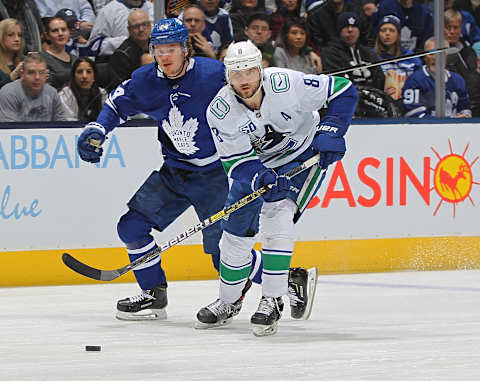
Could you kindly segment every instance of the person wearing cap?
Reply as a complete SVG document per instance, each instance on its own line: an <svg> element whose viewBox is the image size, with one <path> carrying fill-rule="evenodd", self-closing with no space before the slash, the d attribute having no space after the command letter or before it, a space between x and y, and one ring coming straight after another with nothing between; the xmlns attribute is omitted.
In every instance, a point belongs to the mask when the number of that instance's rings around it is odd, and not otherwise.
<svg viewBox="0 0 480 381"><path fill-rule="evenodd" d="M326 0L323 4L316 7L312 10L308 12L307 22L307 26L314 50L321 51L332 40L337 38L338 34L338 20L341 14L345 12L355 12L355 5L351 2L346 2L343 0ZM359 39L362 44L367 45L368 41L368 34L369 27L368 23L359 19L358 22L360 33Z"/></svg>
<svg viewBox="0 0 480 381"><path fill-rule="evenodd" d="M451 54L447 55L446 68L461 75L464 79L467 85L470 101L473 116L476 117L480 116L480 73L477 66L477 57L475 51L462 36L462 23L463 13L453 8L445 10L444 19L444 23L445 39L448 43L450 47L456 47L458 50L456 54Z"/></svg>
<svg viewBox="0 0 480 381"><path fill-rule="evenodd" d="M81 24L80 26L85 28L89 27L92 28L95 21L95 14L93 10L92 6L88 0L35 0L41 16L42 18L46 18L55 16L61 9L69 9L73 11L76 15Z"/></svg>
<svg viewBox="0 0 480 381"><path fill-rule="evenodd" d="M422 51L426 40L433 35L433 16L431 10L421 3L413 0L382 0L377 7L377 11L373 13L371 18L372 30L374 34L378 33L379 24L383 18L388 15L396 15L400 20L402 27L401 34L402 46L413 51Z"/></svg>
<svg viewBox="0 0 480 381"><path fill-rule="evenodd" d="M388 15L383 18L379 25L379 31L376 39L374 51L378 57L382 60L404 56L412 53L412 51L402 46L401 45L400 33L401 29L400 19L394 15ZM407 59L381 65L386 78L384 91L395 100L400 99L403 85L409 75L422 66L422 61L417 57Z"/></svg>
<svg viewBox="0 0 480 381"><path fill-rule="evenodd" d="M322 56L324 67L324 71L328 71L342 69L346 67L375 62L379 60L375 53L369 47L359 43L360 30L359 21L359 17L354 12L343 12L338 19L338 38L330 41L329 45L322 51ZM363 69L358 69L342 75L349 79L356 85L369 86L383 90L384 86L385 77L381 68L379 66Z"/></svg>

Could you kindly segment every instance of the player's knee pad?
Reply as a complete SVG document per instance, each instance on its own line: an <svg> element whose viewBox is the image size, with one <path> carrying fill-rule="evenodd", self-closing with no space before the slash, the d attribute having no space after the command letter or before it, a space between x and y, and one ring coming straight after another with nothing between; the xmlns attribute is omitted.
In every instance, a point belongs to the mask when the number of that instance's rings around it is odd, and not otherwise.
<svg viewBox="0 0 480 381"><path fill-rule="evenodd" d="M117 225L117 231L120 238L127 245L134 242L152 241L152 237L150 234L152 226L142 215L132 210L130 210L121 217Z"/></svg>
<svg viewBox="0 0 480 381"><path fill-rule="evenodd" d="M260 216L260 226L262 237L262 245L271 248L280 248L285 247L285 249L292 250L294 237L293 231L294 227L293 218L297 209L297 206L293 200L287 198L276 202L264 203Z"/></svg>
<svg viewBox="0 0 480 381"><path fill-rule="evenodd" d="M241 237L235 236L225 231L224 230L220 243L221 257L221 261L227 264L232 265L243 265L252 261L252 255L251 250L253 246L254 242L254 237Z"/></svg>

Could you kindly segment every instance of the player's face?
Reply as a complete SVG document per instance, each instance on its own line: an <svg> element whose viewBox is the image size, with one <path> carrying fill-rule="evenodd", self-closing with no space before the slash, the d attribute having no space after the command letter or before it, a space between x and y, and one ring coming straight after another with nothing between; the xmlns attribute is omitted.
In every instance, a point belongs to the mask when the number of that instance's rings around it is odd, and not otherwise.
<svg viewBox="0 0 480 381"><path fill-rule="evenodd" d="M81 62L77 67L75 70L75 80L79 87L86 90L91 88L93 84L95 79L94 75L94 71L90 64L87 62Z"/></svg>
<svg viewBox="0 0 480 381"><path fill-rule="evenodd" d="M231 84L238 95L243 98L249 98L254 95L258 88L260 84L260 72L259 68L251 68L249 69L240 70L232 71L229 75Z"/></svg>
<svg viewBox="0 0 480 381"><path fill-rule="evenodd" d="M380 40L384 45L388 47L392 45L397 41L398 37L398 32L396 28L393 24L390 23L386 23L380 27L379 32L379 36Z"/></svg>
<svg viewBox="0 0 480 381"><path fill-rule="evenodd" d="M456 44L459 40L461 36L461 32L462 24L461 20L451 20L447 26L446 24L444 29L445 33L445 37L447 41L451 44Z"/></svg>
<svg viewBox="0 0 480 381"><path fill-rule="evenodd" d="M305 45L306 41L306 35L305 30L297 26L292 26L289 30L287 35L287 39L288 39L290 45L295 48L300 49Z"/></svg>
<svg viewBox="0 0 480 381"><path fill-rule="evenodd" d="M183 68L184 68L185 54L182 49L181 45L178 42L173 44L160 44L154 46L154 51L158 64L165 75L169 77L180 75Z"/></svg>

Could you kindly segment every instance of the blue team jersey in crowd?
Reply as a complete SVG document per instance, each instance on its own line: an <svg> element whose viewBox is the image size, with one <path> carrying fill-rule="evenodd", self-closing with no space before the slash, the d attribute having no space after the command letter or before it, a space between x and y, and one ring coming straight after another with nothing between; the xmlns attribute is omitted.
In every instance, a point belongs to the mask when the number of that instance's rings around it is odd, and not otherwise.
<svg viewBox="0 0 480 381"><path fill-rule="evenodd" d="M221 48L225 48L233 39L233 30L231 21L228 12L220 8L218 14L212 17L205 16L205 29L202 33L207 39L210 43L216 54L218 54Z"/></svg>
<svg viewBox="0 0 480 381"><path fill-rule="evenodd" d="M410 75L404 85L402 93L403 103L406 112L405 117L435 117L435 78L431 76L426 66L424 66ZM458 113L462 113L471 114L467 88L464 80L459 74L446 70L445 71L446 80L445 87L446 98L445 103L445 116L449 117L453 117Z"/></svg>
<svg viewBox="0 0 480 381"><path fill-rule="evenodd" d="M215 147L206 118L206 109L210 102L225 83L224 75L225 71L223 63L209 58L197 57L190 59L186 73L180 80L170 80L164 77L162 72L158 70L156 64L151 64L143 66L134 72L131 79L125 81L108 95L106 102L97 120L109 132L135 114L143 113L158 121L159 139L161 143L162 153L166 163L175 167L193 170L206 170L220 165Z"/></svg>

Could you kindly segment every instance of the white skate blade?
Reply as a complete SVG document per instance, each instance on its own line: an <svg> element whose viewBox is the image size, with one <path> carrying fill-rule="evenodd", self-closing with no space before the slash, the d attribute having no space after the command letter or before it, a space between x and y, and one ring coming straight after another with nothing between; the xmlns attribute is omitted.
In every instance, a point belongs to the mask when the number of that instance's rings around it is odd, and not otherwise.
<svg viewBox="0 0 480 381"><path fill-rule="evenodd" d="M260 337L273 335L277 332L277 328L278 322L275 322L271 325L266 325L252 324L252 331L255 336Z"/></svg>
<svg viewBox="0 0 480 381"><path fill-rule="evenodd" d="M159 320L163 320L167 319L167 312L165 308L163 309L148 309L134 313L125 312L121 311L117 311L116 317L118 320L129 321L140 321Z"/></svg>
<svg viewBox="0 0 480 381"><path fill-rule="evenodd" d="M302 317L303 320L308 320L311 314L312 309L316 291L318 274L318 271L316 267L314 267L307 270L308 275L307 282L308 297L304 315Z"/></svg>
<svg viewBox="0 0 480 381"><path fill-rule="evenodd" d="M196 321L194 325L194 328L197 329L208 329L220 327L227 325L231 323L233 319L231 316L230 318L224 319L216 323L203 323L199 321Z"/></svg>

